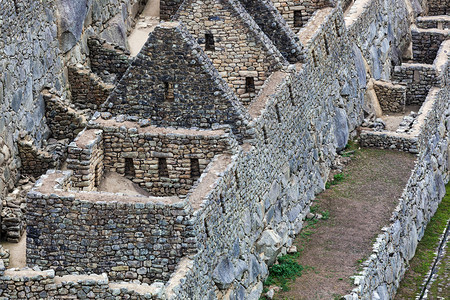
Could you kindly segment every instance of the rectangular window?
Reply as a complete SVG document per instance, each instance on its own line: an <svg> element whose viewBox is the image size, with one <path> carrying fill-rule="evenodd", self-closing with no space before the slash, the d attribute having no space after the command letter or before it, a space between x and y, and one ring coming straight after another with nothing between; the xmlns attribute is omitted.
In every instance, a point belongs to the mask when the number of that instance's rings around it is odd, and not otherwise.
<svg viewBox="0 0 450 300"><path fill-rule="evenodd" d="M134 163L132 158L125 158L125 176L135 177L135 170Z"/></svg>
<svg viewBox="0 0 450 300"><path fill-rule="evenodd" d="M191 164L191 177L192 179L196 179L200 177L201 174L200 173L199 160L196 158L191 158L190 162Z"/></svg>
<svg viewBox="0 0 450 300"><path fill-rule="evenodd" d="M314 66L317 67L317 59L315 50L312 50L312 55Z"/></svg>
<svg viewBox="0 0 450 300"><path fill-rule="evenodd" d="M328 41L327 40L326 36L324 36L324 41L326 53L328 55L330 54L329 49Z"/></svg>
<svg viewBox="0 0 450 300"><path fill-rule="evenodd" d="M174 90L173 83L171 82L164 82L164 99L167 101L173 101L174 99Z"/></svg>
<svg viewBox="0 0 450 300"><path fill-rule="evenodd" d="M340 37L341 35L340 31L340 27L339 27L337 19L335 19L334 22L336 30L337 36Z"/></svg>
<svg viewBox="0 0 450 300"><path fill-rule="evenodd" d="M294 10L294 27L301 27L303 26L302 13L300 10L296 10L295 12Z"/></svg>
<svg viewBox="0 0 450 300"><path fill-rule="evenodd" d="M215 45L214 38L213 34L209 33L206 33L205 36L205 50L208 51L214 51L215 49Z"/></svg>
<svg viewBox="0 0 450 300"><path fill-rule="evenodd" d="M255 92L255 88L254 79L253 77L246 77L246 84L245 89L246 93L251 93Z"/></svg>
<svg viewBox="0 0 450 300"><path fill-rule="evenodd" d="M158 170L159 176L160 178L165 177L169 177L168 171L166 158L159 158L158 161Z"/></svg>

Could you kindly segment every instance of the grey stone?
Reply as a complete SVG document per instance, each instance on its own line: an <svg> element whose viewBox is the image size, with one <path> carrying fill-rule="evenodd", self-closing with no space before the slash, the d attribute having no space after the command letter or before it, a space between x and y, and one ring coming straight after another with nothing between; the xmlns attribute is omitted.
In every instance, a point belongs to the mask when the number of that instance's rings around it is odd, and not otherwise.
<svg viewBox="0 0 450 300"><path fill-rule="evenodd" d="M260 239L257 241L256 246L258 253L264 253L265 260L268 261L268 264L271 265L275 262L277 256L281 250L281 244L282 240L280 236L273 230L268 229L264 231L261 235Z"/></svg>
<svg viewBox="0 0 450 300"><path fill-rule="evenodd" d="M335 134L337 145L337 151L342 151L345 147L347 144L349 137L349 129L348 125L347 114L345 110L340 108L336 108L335 110L336 114L334 118L335 126Z"/></svg>
<svg viewBox="0 0 450 300"><path fill-rule="evenodd" d="M84 23L88 10L89 0L81 0L77 1L69 0L57 0L57 6L59 13L59 22L60 34L59 36L61 51L66 52L73 48L80 38L83 28Z"/></svg>
<svg viewBox="0 0 450 300"><path fill-rule="evenodd" d="M111 43L116 44L123 47L123 48L128 49L127 34L127 30L123 19L121 15L116 15L115 17L110 20L107 24L106 28L102 33L101 31L100 37Z"/></svg>
<svg viewBox="0 0 450 300"><path fill-rule="evenodd" d="M221 289L225 289L229 287L236 277L236 270L231 261L228 257L223 257L219 259L219 262L212 274L212 277L217 286Z"/></svg>

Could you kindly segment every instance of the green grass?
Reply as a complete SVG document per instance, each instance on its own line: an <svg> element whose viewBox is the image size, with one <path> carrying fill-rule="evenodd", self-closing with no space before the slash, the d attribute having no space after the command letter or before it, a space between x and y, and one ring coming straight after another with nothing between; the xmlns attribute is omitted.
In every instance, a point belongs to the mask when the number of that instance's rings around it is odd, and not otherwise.
<svg viewBox="0 0 450 300"><path fill-rule="evenodd" d="M343 181L345 179L345 175L341 173L337 174L335 174L332 181L330 181L326 182L326 186L325 184L326 189L329 189L332 185L336 185Z"/></svg>
<svg viewBox="0 0 450 300"><path fill-rule="evenodd" d="M435 214L431 219L425 231L423 238L419 243L414 257L410 263L410 269L412 270L407 273L405 279L402 281L398 295L399 298L406 299L409 297L414 297L416 293L420 292L421 286L433 262L435 257L434 253L439 244L440 239L450 217L450 184L447 184L446 189L446 194L438 208Z"/></svg>
<svg viewBox="0 0 450 300"><path fill-rule="evenodd" d="M278 264L273 265L269 269L269 275L264 284L266 286L276 285L281 287L283 291L289 290L289 283L294 281L296 277L301 276L304 267L297 262L297 258L299 257L299 252L278 257Z"/></svg>

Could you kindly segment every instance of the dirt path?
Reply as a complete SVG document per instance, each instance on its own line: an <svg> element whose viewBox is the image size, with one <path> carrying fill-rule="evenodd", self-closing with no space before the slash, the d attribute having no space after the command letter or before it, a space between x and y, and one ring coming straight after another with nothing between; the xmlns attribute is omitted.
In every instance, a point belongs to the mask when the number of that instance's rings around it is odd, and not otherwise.
<svg viewBox="0 0 450 300"><path fill-rule="evenodd" d="M129 36L128 41L130 49L130 53L132 57L136 56L140 51L144 45L148 38L149 33L153 31L157 24L159 24L160 6L159 7L160 2L157 0L148 0L147 4L139 18L136 23L135 27Z"/></svg>
<svg viewBox="0 0 450 300"><path fill-rule="evenodd" d="M317 211L329 216L328 220L322 220L303 231L298 237L295 244L301 252L298 260L300 264L307 267L302 276L292 283L290 291L279 293L274 299L338 299L352 290L351 276L357 273L360 263L370 255L374 238L381 232L381 228L389 223L389 219L407 182L414 164L415 156L406 153L373 149L362 149L345 169L343 181L320 194L316 199Z"/></svg>
<svg viewBox="0 0 450 300"><path fill-rule="evenodd" d="M26 233L24 233L21 238L19 242L19 243L2 242L3 247L10 250L10 263L8 268L24 268L26 265Z"/></svg>

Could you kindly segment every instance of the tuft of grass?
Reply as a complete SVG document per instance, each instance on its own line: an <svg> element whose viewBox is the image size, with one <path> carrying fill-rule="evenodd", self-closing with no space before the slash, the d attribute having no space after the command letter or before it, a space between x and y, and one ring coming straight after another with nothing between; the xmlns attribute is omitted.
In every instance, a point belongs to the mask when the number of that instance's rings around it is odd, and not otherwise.
<svg viewBox="0 0 450 300"><path fill-rule="evenodd" d="M327 190L328 189L333 185L336 185L343 181L345 179L345 175L341 173L334 175L333 180L326 182L325 186Z"/></svg>
<svg viewBox="0 0 450 300"><path fill-rule="evenodd" d="M281 287L283 291L289 291L289 283L294 281L296 277L301 276L304 267L297 262L297 258L299 257L300 253L298 252L293 254L289 254L282 256L278 257L278 264L273 265L269 269L269 275L264 284L265 286L276 285Z"/></svg>

